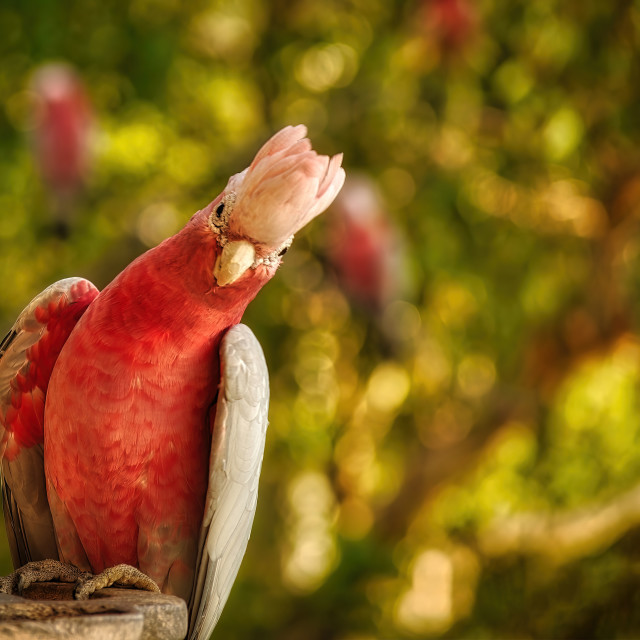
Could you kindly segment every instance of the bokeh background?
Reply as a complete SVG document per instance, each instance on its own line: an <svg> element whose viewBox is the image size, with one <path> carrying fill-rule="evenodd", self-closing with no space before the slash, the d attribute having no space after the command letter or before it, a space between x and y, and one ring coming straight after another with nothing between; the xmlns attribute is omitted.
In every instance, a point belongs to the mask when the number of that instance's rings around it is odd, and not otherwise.
<svg viewBox="0 0 640 640"><path fill-rule="evenodd" d="M421 0L405 1L361 0L135 0L1 1L0 10L0 330L7 330L28 300L56 279L79 274L102 287L137 255L179 229L193 212L210 202L271 134L285 124L306 123L315 147L324 153L344 152L349 181L339 202L298 237L280 272L251 305L245 318L264 346L271 373L272 406L257 518L246 558L215 637L364 640L385 638L640 638L640 255L640 2L636 0ZM5 543L1 569L10 570Z"/></svg>

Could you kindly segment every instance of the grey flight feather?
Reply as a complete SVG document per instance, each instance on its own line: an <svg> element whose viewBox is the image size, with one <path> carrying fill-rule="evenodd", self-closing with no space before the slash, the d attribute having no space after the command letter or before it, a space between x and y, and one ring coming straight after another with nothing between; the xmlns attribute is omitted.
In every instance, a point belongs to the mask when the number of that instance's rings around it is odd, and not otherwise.
<svg viewBox="0 0 640 640"><path fill-rule="evenodd" d="M17 454L9 459L4 455L7 441L12 436L5 427L5 418L11 405L12 391L12 382L19 374L27 375L30 365L28 352L47 332L47 324L39 322L36 316L36 308L46 309L50 303L59 301L64 295L69 303L74 303L74 286L83 283L94 286L80 278L69 278L54 283L33 299L22 312L9 332L0 345L0 433L1 479L5 522L14 569L31 561L49 559L58 559L58 552L51 514L47 498L44 471L43 446L40 442L28 447L22 447ZM45 390L36 386L31 393L43 402ZM74 326L56 327L61 331L71 332Z"/></svg>
<svg viewBox="0 0 640 640"><path fill-rule="evenodd" d="M247 546L257 504L258 486L268 421L269 385L268 372L261 346L249 328L240 324L231 328L223 339L220 350L220 358L222 373L212 438L209 482L200 541L200 556L196 571L196 581L190 604L190 640L206 640L216 625L234 582Z"/></svg>

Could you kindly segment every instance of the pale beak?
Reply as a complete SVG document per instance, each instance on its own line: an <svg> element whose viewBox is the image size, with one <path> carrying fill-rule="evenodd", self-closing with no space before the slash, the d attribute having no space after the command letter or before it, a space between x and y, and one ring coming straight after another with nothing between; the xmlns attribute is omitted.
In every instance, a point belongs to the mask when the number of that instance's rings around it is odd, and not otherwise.
<svg viewBox="0 0 640 640"><path fill-rule="evenodd" d="M255 262L255 248L252 243L245 240L240 240L227 243L223 248L215 263L213 274L219 286L225 286L233 283L245 273Z"/></svg>

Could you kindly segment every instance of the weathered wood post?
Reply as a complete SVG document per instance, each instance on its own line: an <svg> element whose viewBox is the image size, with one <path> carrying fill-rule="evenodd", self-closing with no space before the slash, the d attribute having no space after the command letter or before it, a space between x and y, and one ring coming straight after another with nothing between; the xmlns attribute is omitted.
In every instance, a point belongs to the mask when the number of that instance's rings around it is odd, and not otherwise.
<svg viewBox="0 0 640 640"><path fill-rule="evenodd" d="M22 597L0 594L0 640L42 640L56 638L71 640L181 640L186 636L188 623L187 607L184 601L177 597L129 588L108 588L97 591L89 600L73 600L74 584L46 582L33 584L26 589Z"/></svg>

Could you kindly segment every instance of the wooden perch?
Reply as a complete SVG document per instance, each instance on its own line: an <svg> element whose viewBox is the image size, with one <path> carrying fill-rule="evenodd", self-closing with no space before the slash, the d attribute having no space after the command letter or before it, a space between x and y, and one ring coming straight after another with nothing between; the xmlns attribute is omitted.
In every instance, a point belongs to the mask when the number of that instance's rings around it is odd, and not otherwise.
<svg viewBox="0 0 640 640"><path fill-rule="evenodd" d="M187 634L187 610L185 602L180 598L128 588L108 588L98 591L88 600L74 600L72 594L75 584L46 582L33 584L25 590L23 597L0 594L0 640L36 640L62 637L66 640L105 640L115 638L122 640L182 640Z"/></svg>
<svg viewBox="0 0 640 640"><path fill-rule="evenodd" d="M569 562L606 548L634 527L640 525L640 485L637 486L609 501L583 508L555 514L551 513L527 513L496 519L480 536L480 546L483 552L490 556L513 554L542 555L557 563Z"/></svg>

